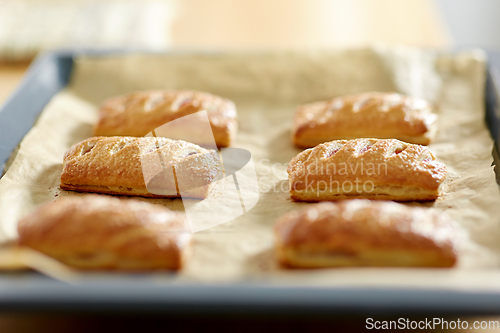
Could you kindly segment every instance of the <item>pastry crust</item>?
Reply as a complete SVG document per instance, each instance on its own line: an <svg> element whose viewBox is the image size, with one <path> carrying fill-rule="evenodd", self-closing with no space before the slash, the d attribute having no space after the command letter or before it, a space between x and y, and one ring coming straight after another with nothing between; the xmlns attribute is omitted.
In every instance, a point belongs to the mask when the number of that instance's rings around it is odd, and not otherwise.
<svg viewBox="0 0 500 333"><path fill-rule="evenodd" d="M222 178L221 165L217 153L184 141L164 138L146 137L94 137L74 145L64 156L60 187L66 190L112 194L151 197L187 197L204 199L210 192L211 184Z"/></svg>
<svg viewBox="0 0 500 333"><path fill-rule="evenodd" d="M378 202L357 199L344 201L337 203L320 203L299 211L291 212L281 217L275 226L276 250L279 261L284 267L309 268L353 266L395 266L418 267L453 267L457 261L456 246L462 235L457 226L447 215L419 207L410 207L392 202Z"/></svg>
<svg viewBox="0 0 500 333"><path fill-rule="evenodd" d="M234 103L230 100L207 93L189 90L171 91L154 90L150 91L135 92L122 96L114 97L107 100L102 104L99 110L99 119L94 129L94 136L132 136L139 137L144 136L164 124L187 115L203 110L207 111L214 138L218 147L228 147L234 139L238 128L236 111ZM204 144L195 140L188 140L200 144Z"/></svg>
<svg viewBox="0 0 500 333"><path fill-rule="evenodd" d="M410 143L428 145L435 135L437 117L432 111L430 104L423 100L409 97L394 93L370 92L336 98L332 100L299 106L295 114L292 132L292 140L296 146L304 148L313 147L322 143L334 140L372 137L381 139L394 138Z"/></svg>
<svg viewBox="0 0 500 333"><path fill-rule="evenodd" d="M395 139L357 139L353 140L339 140L321 144L313 148L305 150L292 159L287 170L289 176L290 194L293 199L299 201L323 201L356 198L403 201L417 201L434 200L439 196L439 188L446 178L446 166L442 163L438 162L428 148L420 145L409 144Z"/></svg>
<svg viewBox="0 0 500 333"><path fill-rule="evenodd" d="M185 213L171 211L164 207L134 200L94 195L65 198L46 204L33 213L22 219L18 224L19 242L20 246L27 246L52 257L72 267L88 269L114 269L137 270L162 269L180 269L192 237Z"/></svg>

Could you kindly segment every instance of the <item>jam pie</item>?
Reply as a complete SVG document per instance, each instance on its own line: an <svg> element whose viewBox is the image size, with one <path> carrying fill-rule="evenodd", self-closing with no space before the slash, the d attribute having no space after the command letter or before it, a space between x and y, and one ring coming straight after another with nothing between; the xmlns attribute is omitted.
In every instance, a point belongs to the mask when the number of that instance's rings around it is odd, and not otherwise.
<svg viewBox="0 0 500 333"><path fill-rule="evenodd" d="M356 266L395 266L418 267L453 267L457 260L457 248L464 234L454 222L446 214L418 207L410 207L392 202L379 202L357 199L333 203L323 203L312 205L302 210L290 212L281 217L275 226L276 249L278 261L285 267L298 268L310 268Z"/></svg>
<svg viewBox="0 0 500 333"><path fill-rule="evenodd" d="M64 198L44 205L36 211L21 220L18 225L19 244L36 250L54 258L72 267L92 269L113 269L136 270L163 269L181 269L186 251L189 247L192 236L184 213L172 211L164 207L134 200L95 195Z"/></svg>
<svg viewBox="0 0 500 333"><path fill-rule="evenodd" d="M394 93L384 93L372 92L336 98L332 100L299 106L295 114L292 132L292 140L296 146L304 148L313 147L321 143L341 139L365 138L370 137L383 139L392 138L415 144L429 145L435 134L437 117L432 111L430 104L423 100L409 97Z"/></svg>
<svg viewBox="0 0 500 333"><path fill-rule="evenodd" d="M325 201L354 198L359 198L402 201L416 201L434 200L438 197L440 186L446 178L446 166L442 163L438 162L428 148L420 145L410 144L394 139L355 139L353 140L339 140L321 144L313 148L305 150L292 159L287 170L289 176L290 192L292 199L299 201Z"/></svg>
<svg viewBox="0 0 500 333"><path fill-rule="evenodd" d="M237 116L234 103L230 100L207 93L189 90L183 90L177 91L167 90L165 91L151 91L135 92L122 96L114 97L107 100L102 104L99 110L99 119L94 129L94 136L133 136L138 137L145 136L156 128L171 121L199 111L207 111L209 120L215 141L218 147L228 147L234 139L237 131ZM198 144L202 143L190 140Z"/></svg>
<svg viewBox="0 0 500 333"><path fill-rule="evenodd" d="M60 187L65 190L123 195L151 197L186 197L203 199L209 194L212 183L222 178L221 164L217 152L183 141L152 137L94 137L74 145L64 156Z"/></svg>

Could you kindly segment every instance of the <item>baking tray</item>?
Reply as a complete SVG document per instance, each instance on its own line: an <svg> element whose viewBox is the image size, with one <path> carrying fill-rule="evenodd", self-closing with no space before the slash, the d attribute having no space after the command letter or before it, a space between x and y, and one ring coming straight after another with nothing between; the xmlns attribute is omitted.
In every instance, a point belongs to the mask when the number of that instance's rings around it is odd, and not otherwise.
<svg viewBox="0 0 500 333"><path fill-rule="evenodd" d="M51 279L35 272L27 273L0 273L0 310L9 311L134 312L179 315L213 315L256 314L265 315L340 316L413 315L483 315L500 313L500 293L471 292L417 288L278 287L267 283L252 281L224 284L157 283L156 274L128 274L90 275L88 279L75 286ZM49 100L68 84L73 66L73 60L77 55L88 54L97 55L103 52L86 52L60 51L43 54L33 63L19 88L0 109L0 169L4 166L10 156L30 129ZM485 120L495 141L494 162L498 166L498 149L500 142L500 54L489 53L488 79L485 93L486 111ZM113 53L122 54L127 51L104 51L108 55Z"/></svg>

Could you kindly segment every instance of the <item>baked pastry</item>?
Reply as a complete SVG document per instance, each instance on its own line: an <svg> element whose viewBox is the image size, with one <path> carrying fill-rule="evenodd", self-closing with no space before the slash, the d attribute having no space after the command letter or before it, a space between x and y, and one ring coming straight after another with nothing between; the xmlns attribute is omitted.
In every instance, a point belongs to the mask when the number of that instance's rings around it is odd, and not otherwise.
<svg viewBox="0 0 500 333"><path fill-rule="evenodd" d="M63 198L42 206L38 210L22 219L18 224L19 244L36 250L52 257L72 267L95 269L119 269L136 270L159 269L180 269L186 252L192 238L185 213L171 211L164 207L134 200L94 195L87 195L82 197Z"/></svg>
<svg viewBox="0 0 500 333"><path fill-rule="evenodd" d="M204 198L209 194L212 183L222 178L221 164L217 152L205 149L194 144L179 140L173 140L165 138L145 137L94 137L74 145L64 156L60 187L65 190L123 195L129 195L149 197L179 197Z"/></svg>
<svg viewBox="0 0 500 333"><path fill-rule="evenodd" d="M228 147L234 139L237 131L237 117L234 103L230 100L207 93L189 90L174 91L170 90L164 91L157 90L153 91L134 92L123 96L114 97L107 100L99 107L99 119L94 129L94 136L134 136L139 137L144 136L162 125L171 121L203 110L207 111L208 116L216 144L220 147ZM199 140L182 138L182 139L203 145ZM185 130L189 131L193 126L186 125ZM168 136L174 139L180 138Z"/></svg>
<svg viewBox="0 0 500 333"><path fill-rule="evenodd" d="M446 166L442 163L438 162L428 148L420 145L409 144L395 139L355 139L353 140L339 140L321 144L313 148L305 150L292 159L287 170L289 176L290 194L293 199L299 201L323 201L353 198L360 198L401 201L426 200L435 200L439 194L439 188L446 176Z"/></svg>
<svg viewBox="0 0 500 333"><path fill-rule="evenodd" d="M453 267L457 260L456 248L461 234L456 224L445 214L418 207L410 207L392 202L378 202L357 199L333 203L320 203L299 211L290 212L281 217L275 226L276 246L278 260L284 267L309 268L351 266L396 266L419 267Z"/></svg>
<svg viewBox="0 0 500 333"><path fill-rule="evenodd" d="M423 100L409 97L394 93L386 93L372 92L341 97L332 100L299 106L295 114L292 132L292 139L296 146L306 148L313 147L321 143L341 139L348 139L372 137L377 138L394 138L410 143L428 145L436 133L436 121L437 117L432 111L430 104Z"/></svg>

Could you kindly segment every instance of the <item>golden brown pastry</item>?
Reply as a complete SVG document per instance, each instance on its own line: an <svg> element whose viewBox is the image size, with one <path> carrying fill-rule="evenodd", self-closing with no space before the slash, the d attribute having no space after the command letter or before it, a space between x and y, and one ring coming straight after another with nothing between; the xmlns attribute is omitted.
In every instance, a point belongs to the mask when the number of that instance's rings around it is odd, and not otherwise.
<svg viewBox="0 0 500 333"><path fill-rule="evenodd" d="M324 201L354 198L360 198L401 201L426 200L435 200L439 194L439 188L446 176L446 167L443 163L437 162L428 148L420 145L409 144L395 139L356 139L354 140L339 140L321 144L313 148L305 150L292 159L287 170L289 176L290 194L293 199L299 201Z"/></svg>
<svg viewBox="0 0 500 333"><path fill-rule="evenodd" d="M196 112L206 110L217 146L222 147L228 147L234 139L237 131L237 118L235 106L232 101L208 93L189 90L174 91L170 90L164 91L156 90L152 91L134 92L129 94L108 99L101 106L99 110L99 119L94 130L94 136L134 136L139 137L144 136L156 128L171 121ZM189 140L199 144L204 144L195 140Z"/></svg>
<svg viewBox="0 0 500 333"><path fill-rule="evenodd" d="M349 139L370 137L383 139L392 138L415 144L429 145L436 132L436 122L437 116L433 113L430 104L422 100L409 97L394 93L386 93L372 92L340 97L332 100L299 106L295 114L292 132L292 140L296 146L306 148L313 147L321 143L341 139Z"/></svg>
<svg viewBox="0 0 500 333"><path fill-rule="evenodd" d="M211 183L221 178L221 166L216 152L206 149L185 141L151 137L94 137L74 145L64 156L60 187L65 190L151 197L179 197L204 198L210 193Z"/></svg>
<svg viewBox="0 0 500 333"><path fill-rule="evenodd" d="M418 207L410 207L392 202L378 202L357 199L333 203L322 203L309 206L305 209L288 213L281 217L275 226L277 258L284 267L309 268L354 266L396 266L419 267L453 267L457 261L456 246L461 237L458 227L447 215Z"/></svg>
<svg viewBox="0 0 500 333"><path fill-rule="evenodd" d="M185 252L191 241L191 235L185 214L172 211L164 207L134 200L94 195L87 195L82 197L65 198L46 204L33 213L22 219L18 224L19 244L39 251L73 267L93 269L117 269L136 270L159 269L177 269L181 268Z"/></svg>

